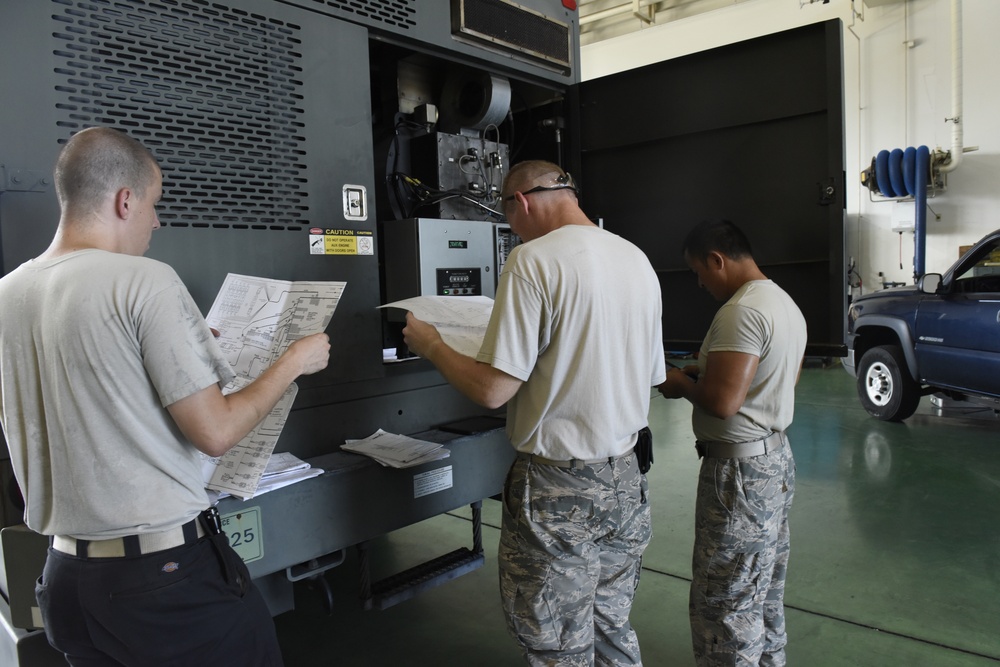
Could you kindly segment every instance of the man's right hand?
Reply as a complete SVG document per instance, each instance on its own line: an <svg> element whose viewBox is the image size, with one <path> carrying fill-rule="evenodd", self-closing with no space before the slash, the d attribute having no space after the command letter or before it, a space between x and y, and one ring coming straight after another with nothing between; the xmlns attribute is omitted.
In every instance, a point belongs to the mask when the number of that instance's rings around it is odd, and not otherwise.
<svg viewBox="0 0 1000 667"><path fill-rule="evenodd" d="M329 362L331 346L329 340L329 336L323 332L304 337L292 343L282 356L291 355L300 366L300 375L310 375L325 369Z"/></svg>
<svg viewBox="0 0 1000 667"><path fill-rule="evenodd" d="M425 359L429 359L429 354L436 345L443 342L439 332L434 326L417 318L412 312L407 312L406 319L406 325L402 331L405 343L409 351Z"/></svg>

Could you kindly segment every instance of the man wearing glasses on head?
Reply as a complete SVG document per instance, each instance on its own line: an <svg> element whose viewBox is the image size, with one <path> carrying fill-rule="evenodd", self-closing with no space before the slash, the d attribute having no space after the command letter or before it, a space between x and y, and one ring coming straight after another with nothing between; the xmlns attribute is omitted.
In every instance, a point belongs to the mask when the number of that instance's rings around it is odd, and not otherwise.
<svg viewBox="0 0 1000 667"><path fill-rule="evenodd" d="M594 225L579 207L575 183L558 165L540 160L515 164L504 182L502 200L508 223L524 242L512 251L503 270L485 340L476 358L462 355L445 345L434 327L408 314L404 337L411 351L431 361L450 383L475 402L492 409L507 405L507 435L518 453L505 482L499 557L501 595L508 626L531 665L641 665L638 640L628 618L639 575L641 556L651 536L648 488L634 449L647 422L651 387L665 380L659 282L645 255L633 244Z"/></svg>

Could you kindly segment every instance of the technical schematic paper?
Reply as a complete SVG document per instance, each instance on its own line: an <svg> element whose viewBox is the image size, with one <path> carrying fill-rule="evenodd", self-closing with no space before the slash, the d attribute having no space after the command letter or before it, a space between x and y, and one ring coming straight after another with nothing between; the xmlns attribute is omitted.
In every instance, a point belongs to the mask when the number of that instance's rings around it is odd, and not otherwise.
<svg viewBox="0 0 1000 667"><path fill-rule="evenodd" d="M207 488L248 499L254 496L257 490L279 436L292 407L298 388L296 384L292 383L269 414L257 425L236 445L220 458L205 457L203 464L203 473ZM235 391L250 383L247 378L238 378L226 388Z"/></svg>
<svg viewBox="0 0 1000 667"><path fill-rule="evenodd" d="M279 357L291 343L305 336L324 331L328 327L347 282L282 281L229 273L206 319L210 327L219 331L218 343L237 377L222 390L226 395L247 386ZM293 403L298 387L293 383L268 415L242 440L222 457L208 460L205 466L206 487L244 498L253 498Z"/></svg>
<svg viewBox="0 0 1000 667"><path fill-rule="evenodd" d="M483 342L492 311L494 301L488 297L482 296L418 296L378 306L381 308L397 308L413 312L414 316L435 326L445 343L460 353L475 358Z"/></svg>
<svg viewBox="0 0 1000 667"><path fill-rule="evenodd" d="M220 332L218 343L236 375L254 379L285 351L292 342L307 335L322 332L327 328L347 282L281 281L229 273L206 319L209 325Z"/></svg>

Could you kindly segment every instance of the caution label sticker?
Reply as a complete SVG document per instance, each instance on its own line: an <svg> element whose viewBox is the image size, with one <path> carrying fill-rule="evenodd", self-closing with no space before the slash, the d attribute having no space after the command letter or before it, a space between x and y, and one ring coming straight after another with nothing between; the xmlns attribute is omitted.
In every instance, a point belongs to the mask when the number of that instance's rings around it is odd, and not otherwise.
<svg viewBox="0 0 1000 667"><path fill-rule="evenodd" d="M374 255L374 250L373 232L364 230L334 229L311 228L309 236L309 253L315 255Z"/></svg>

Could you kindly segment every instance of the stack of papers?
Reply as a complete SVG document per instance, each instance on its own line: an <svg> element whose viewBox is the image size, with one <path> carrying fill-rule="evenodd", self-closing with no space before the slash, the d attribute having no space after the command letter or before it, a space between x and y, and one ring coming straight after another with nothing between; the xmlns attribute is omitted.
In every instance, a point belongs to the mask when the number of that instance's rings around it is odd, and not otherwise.
<svg viewBox="0 0 1000 667"><path fill-rule="evenodd" d="M231 495L239 497L246 500L276 489L323 474L323 469L313 467L308 463L289 453L278 453L271 455L260 476L259 481L252 490L239 490L209 489L217 493L212 502ZM219 460L203 456L203 474L210 476L215 471Z"/></svg>
<svg viewBox="0 0 1000 667"><path fill-rule="evenodd" d="M263 473L255 495L257 495L307 479L318 476L324 472L322 469L313 467L308 463L289 453L272 454Z"/></svg>
<svg viewBox="0 0 1000 667"><path fill-rule="evenodd" d="M384 466L398 468L410 467L433 461L441 460L450 456L450 451L440 444L423 441L401 435L389 433L381 429L363 440L349 441L340 447L344 450L368 456L374 459Z"/></svg>

